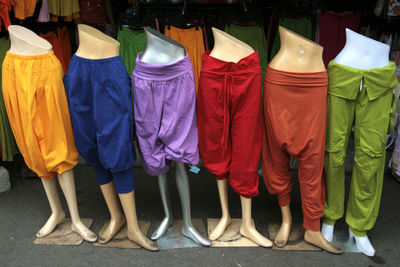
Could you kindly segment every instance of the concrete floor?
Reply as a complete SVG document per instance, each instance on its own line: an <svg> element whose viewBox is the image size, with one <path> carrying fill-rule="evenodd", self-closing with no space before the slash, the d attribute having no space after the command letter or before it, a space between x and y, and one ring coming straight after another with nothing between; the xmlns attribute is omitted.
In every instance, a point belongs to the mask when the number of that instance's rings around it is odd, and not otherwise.
<svg viewBox="0 0 400 267"><path fill-rule="evenodd" d="M377 251L377 256L370 258L359 253L346 253L337 256L324 252L279 251L263 248L198 248L166 250L154 253L141 249L97 248L86 242L79 246L56 246L34 245L35 233L47 219L50 214L50 209L40 180L13 178L12 183L12 190L0 194L0 266L80 266L84 265L109 266L126 266L130 265L147 266L288 266L319 266L323 265L336 266L375 266L383 264L390 266L400 266L400 260L400 184L389 174L385 174L384 185L380 212L375 228L369 232L369 236ZM94 218L93 231L98 232L109 215L103 198L96 181L93 169L85 165L79 165L74 169L79 209L82 217ZM203 168L198 175L190 174L192 218L202 218L205 223L207 218L218 218L220 214L220 206L216 183L212 175ZM139 219L154 222L162 219L163 212L156 178L146 174L142 168L136 166L134 170L135 176L137 212ZM276 198L268 193L260 178L260 195L253 200L253 215L258 231L267 236L267 223L280 221L280 211ZM294 172L295 183L291 205L294 221L302 222L301 205L297 180ZM170 179L172 202L175 218L181 218L180 203L172 174ZM230 190L229 197L231 216L238 219L241 215L239 196ZM155 228L153 223L150 231Z"/></svg>

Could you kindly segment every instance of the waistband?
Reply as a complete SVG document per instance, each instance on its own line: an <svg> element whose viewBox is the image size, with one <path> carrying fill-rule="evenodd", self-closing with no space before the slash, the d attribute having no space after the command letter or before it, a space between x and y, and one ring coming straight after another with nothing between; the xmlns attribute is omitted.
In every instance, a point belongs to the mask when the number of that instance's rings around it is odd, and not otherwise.
<svg viewBox="0 0 400 267"><path fill-rule="evenodd" d="M200 26L196 27L196 26L189 28L184 29L169 25L167 25L166 27L165 25L164 31L169 31L183 33L188 34L186 33L193 32L197 32L202 34L202 28Z"/></svg>
<svg viewBox="0 0 400 267"><path fill-rule="evenodd" d="M102 64L114 62L121 61L122 59L120 55L112 57L107 58L95 59L89 59L78 56L75 54L74 53L71 60L83 62L87 64Z"/></svg>
<svg viewBox="0 0 400 267"><path fill-rule="evenodd" d="M328 76L326 70L319 72L311 72L307 73L293 72L278 70L272 68L268 66L265 77L265 82L267 82L278 85L290 85L294 86L299 85L311 87L315 87L326 86L328 85Z"/></svg>
<svg viewBox="0 0 400 267"><path fill-rule="evenodd" d="M189 72L193 72L193 68L188 53L184 58L172 63L168 64L155 64L141 61L140 58L143 53L144 52L140 52L136 58L136 65L134 70L133 75L143 79L150 80L156 80L160 81L165 80L170 80L178 77L184 74Z"/></svg>
<svg viewBox="0 0 400 267"><path fill-rule="evenodd" d="M239 75L244 74L248 74L261 72L261 67L260 67L258 51L254 51L253 53L248 56L243 58L236 63L234 62L229 62L218 59L210 56L211 50L204 52L202 59L202 65L201 72L204 72L219 75L234 74Z"/></svg>
<svg viewBox="0 0 400 267"><path fill-rule="evenodd" d="M122 29L118 31L118 37L116 38L121 38L125 39L129 42L136 43L141 43L146 44L146 38L144 30L140 29L132 29L124 27L122 27Z"/></svg>
<svg viewBox="0 0 400 267"><path fill-rule="evenodd" d="M53 51L44 54L34 55L24 55L11 53L8 49L5 58L3 62L3 67L9 69L9 70L13 69L17 66L23 66L23 69L19 68L19 71L26 71L34 73L39 73L51 71L57 69L61 67L61 63L60 62L55 55Z"/></svg>

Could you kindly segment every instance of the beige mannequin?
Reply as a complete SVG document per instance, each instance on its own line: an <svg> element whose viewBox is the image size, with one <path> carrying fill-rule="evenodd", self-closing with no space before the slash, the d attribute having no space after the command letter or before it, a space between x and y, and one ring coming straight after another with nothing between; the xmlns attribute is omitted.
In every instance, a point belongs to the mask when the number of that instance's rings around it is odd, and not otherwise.
<svg viewBox="0 0 400 267"><path fill-rule="evenodd" d="M274 69L291 72L305 72L305 73L325 71L325 68L322 57L323 47L303 37L280 26L279 27L279 31L281 43L281 48L277 54L270 63L269 66ZM274 242L279 248L285 246L290 234L292 224L292 220L290 206L289 205L281 207L282 217L282 224ZM327 241L322 235L320 231L317 232L305 229L304 240L309 243L317 246L332 253L341 253L341 249Z"/></svg>
<svg viewBox="0 0 400 267"><path fill-rule="evenodd" d="M215 28L212 28L214 39L214 47L209 56L228 62L233 62L237 63L239 60L252 54L254 51L250 46L222 31ZM267 247L272 247L272 242L260 234L252 223L251 208L251 198L246 198L241 196L242 218L242 224L240 229L240 233L260 246ZM217 184L221 203L222 217L219 223L210 235L210 240L216 240L223 234L230 223L231 218L229 213L228 198L228 179L217 180Z"/></svg>
<svg viewBox="0 0 400 267"><path fill-rule="evenodd" d="M140 230L137 218L136 211L134 191L129 193L119 194L116 193L114 182L112 182L100 186L108 208L110 212L111 219L109 224L105 231L99 233L99 243L106 243L111 240L124 224L126 219L128 231L128 238L146 249L153 251L159 250L159 249L156 243L148 239ZM96 29L87 25L78 24L79 46L75 55L83 58L92 59L103 59L118 56L120 46L119 42ZM117 195L118 195L122 206L122 211L118 201Z"/></svg>
<svg viewBox="0 0 400 267"><path fill-rule="evenodd" d="M52 48L51 44L31 31L23 27L15 25L8 26L8 29L11 43L10 52L14 54L27 55L36 55L45 54L51 52ZM91 242L95 242L98 237L83 224L79 215L75 190L74 175L72 170L67 171L58 175L58 180L65 197L70 213L72 223L71 227L73 231L77 233L85 240ZM45 225L36 233L37 237L43 237L53 232L56 226L64 221L65 217L65 213L62 207L57 186L56 178L49 179L41 179L51 208L52 213Z"/></svg>

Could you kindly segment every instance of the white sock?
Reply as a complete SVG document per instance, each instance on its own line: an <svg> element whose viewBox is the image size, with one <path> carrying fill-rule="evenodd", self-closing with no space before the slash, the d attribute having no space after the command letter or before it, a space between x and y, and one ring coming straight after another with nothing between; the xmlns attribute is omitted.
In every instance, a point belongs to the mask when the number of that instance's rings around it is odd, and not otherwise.
<svg viewBox="0 0 400 267"><path fill-rule="evenodd" d="M349 232L350 238L354 238L356 242L357 248L364 254L368 256L374 256L375 254L375 250L370 242L367 236L360 237L356 236L349 228Z"/></svg>
<svg viewBox="0 0 400 267"><path fill-rule="evenodd" d="M321 232L323 236L327 241L331 242L333 238L334 226L335 225L329 225L324 223L322 224L322 228Z"/></svg>

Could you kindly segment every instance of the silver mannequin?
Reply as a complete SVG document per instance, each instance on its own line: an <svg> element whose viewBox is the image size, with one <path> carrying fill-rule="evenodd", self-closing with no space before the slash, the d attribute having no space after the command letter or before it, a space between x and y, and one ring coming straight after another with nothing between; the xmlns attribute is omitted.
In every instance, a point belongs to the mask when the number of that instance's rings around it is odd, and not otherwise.
<svg viewBox="0 0 400 267"><path fill-rule="evenodd" d="M186 54L185 48L177 42L150 28L146 27L145 31L147 42L146 47L140 59L141 61L156 64L169 64L175 62L184 58ZM182 208L183 225L181 230L182 234L199 244L204 246L208 246L212 243L208 239L202 236L194 227L191 222L190 201L190 197L188 177L184 164L180 162L175 162L175 174L176 182L181 202ZM151 237L152 240L157 240L163 236L172 224L173 220L170 201L170 195L167 180L167 173L158 176L159 187L165 216L159 226L154 232Z"/></svg>

